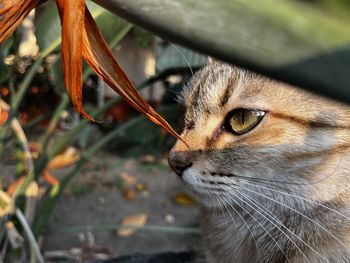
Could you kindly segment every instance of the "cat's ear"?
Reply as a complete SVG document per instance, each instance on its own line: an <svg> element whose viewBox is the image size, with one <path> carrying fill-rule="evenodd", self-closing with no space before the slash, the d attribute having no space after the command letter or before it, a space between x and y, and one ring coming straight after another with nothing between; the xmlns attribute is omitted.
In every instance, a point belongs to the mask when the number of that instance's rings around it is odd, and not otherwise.
<svg viewBox="0 0 350 263"><path fill-rule="evenodd" d="M220 63L220 60L216 58L209 56L207 56L207 64L209 65L213 64Z"/></svg>
<svg viewBox="0 0 350 263"><path fill-rule="evenodd" d="M212 64L216 61L215 60L213 57L209 56L207 56L207 64Z"/></svg>

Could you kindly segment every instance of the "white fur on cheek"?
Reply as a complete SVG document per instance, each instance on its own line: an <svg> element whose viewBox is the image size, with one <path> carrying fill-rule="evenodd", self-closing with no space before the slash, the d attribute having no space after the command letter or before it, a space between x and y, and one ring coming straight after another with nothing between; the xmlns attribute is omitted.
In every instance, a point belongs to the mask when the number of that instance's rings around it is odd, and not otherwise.
<svg viewBox="0 0 350 263"><path fill-rule="evenodd" d="M202 175L201 174L198 170L192 167L187 169L183 172L182 178L183 182L190 190L190 192L198 202L207 207L215 207L219 205L218 203L218 199L217 198L215 193L214 195L211 189L211 186L205 183L201 180Z"/></svg>
<svg viewBox="0 0 350 263"><path fill-rule="evenodd" d="M184 171L182 175L182 179L186 185L190 187L193 190L195 190L198 186L200 182L199 179L200 174L199 171L194 168L190 167Z"/></svg>

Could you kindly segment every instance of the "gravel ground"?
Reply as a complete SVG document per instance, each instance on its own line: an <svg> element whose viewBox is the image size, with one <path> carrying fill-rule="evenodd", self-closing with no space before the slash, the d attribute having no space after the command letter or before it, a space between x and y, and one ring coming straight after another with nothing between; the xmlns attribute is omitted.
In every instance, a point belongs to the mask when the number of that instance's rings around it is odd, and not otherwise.
<svg viewBox="0 0 350 263"><path fill-rule="evenodd" d="M185 189L174 173L170 171L165 160L155 161L149 156L140 160L119 158L110 154L104 153L94 157L74 179L60 199L53 214L51 222L42 244L50 261L71 262L85 262L139 252L144 253L149 253L169 251L181 251L196 248L199 242L199 234L192 233L198 228L198 206L184 195ZM126 217L141 213L147 215L147 222L144 229L125 237L119 236L113 227L119 225ZM60 176L58 171L56 177Z"/></svg>

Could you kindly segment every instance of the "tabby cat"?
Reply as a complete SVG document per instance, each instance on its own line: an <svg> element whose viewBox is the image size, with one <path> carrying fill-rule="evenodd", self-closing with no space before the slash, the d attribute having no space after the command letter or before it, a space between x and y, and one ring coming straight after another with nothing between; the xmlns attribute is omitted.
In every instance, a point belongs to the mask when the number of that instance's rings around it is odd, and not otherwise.
<svg viewBox="0 0 350 263"><path fill-rule="evenodd" d="M238 68L217 61L211 63L195 74L188 87L183 92L181 100L186 110L184 118L184 129L181 135L182 141L178 140L169 154L169 164L191 191L202 206L201 224L203 232L203 253L206 262L212 263L299 262L350 262L350 107L348 106L266 78Z"/></svg>

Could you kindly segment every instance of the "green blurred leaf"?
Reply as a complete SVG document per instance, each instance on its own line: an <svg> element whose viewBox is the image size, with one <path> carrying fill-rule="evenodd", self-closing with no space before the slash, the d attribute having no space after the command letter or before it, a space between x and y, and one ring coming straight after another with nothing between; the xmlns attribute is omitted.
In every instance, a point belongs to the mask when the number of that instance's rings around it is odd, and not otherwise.
<svg viewBox="0 0 350 263"><path fill-rule="evenodd" d="M13 38L11 35L0 47L0 59L2 67L1 65L0 69L0 83L2 83L6 81L9 77L11 72L10 69L11 67L7 65L4 64L4 60L9 54L11 48L13 44Z"/></svg>
<svg viewBox="0 0 350 263"><path fill-rule="evenodd" d="M36 34L37 42L41 51L45 50L51 47L57 47L58 44L60 44L61 34L61 24L59 16L55 2L49 1L38 8L35 24L36 30ZM88 7L106 41L109 41L125 27L127 23L123 20L118 17L107 10L91 2L87 2Z"/></svg>
<svg viewBox="0 0 350 263"><path fill-rule="evenodd" d="M40 51L48 49L51 47L56 48L58 47L57 42L60 43L61 35L61 24L56 4L54 1L48 1L48 2L40 6L37 10L35 22L36 33L35 33L37 41Z"/></svg>
<svg viewBox="0 0 350 263"><path fill-rule="evenodd" d="M161 54L157 59L156 64L156 72L162 72L166 70L184 68L184 69L191 68L198 68L203 66L207 64L207 56L199 54L199 53L183 47L177 45L171 44L165 48Z"/></svg>
<svg viewBox="0 0 350 263"><path fill-rule="evenodd" d="M111 40L127 25L126 21L120 18L109 11L105 9L98 5L91 2L88 2L88 7L94 17L99 29L107 42Z"/></svg>
<svg viewBox="0 0 350 263"><path fill-rule="evenodd" d="M58 48L61 42L61 23L55 2L48 2L41 6L38 11L35 23L36 27L36 35L38 44L41 52L48 53ZM119 18L107 10L91 2L87 2L88 7L96 21L97 24L106 41L109 42L118 35L118 33L125 29L128 23ZM53 66L51 72L54 76L55 82L55 91L60 95L65 89L63 80L64 78L61 66L61 57L59 57ZM89 68L84 62L83 67L84 72Z"/></svg>
<svg viewBox="0 0 350 263"><path fill-rule="evenodd" d="M62 94L65 92L64 77L61 64L61 56L59 56L57 60L53 66L51 68L51 72L54 76L55 86L54 84L54 89L57 95L58 94Z"/></svg>

